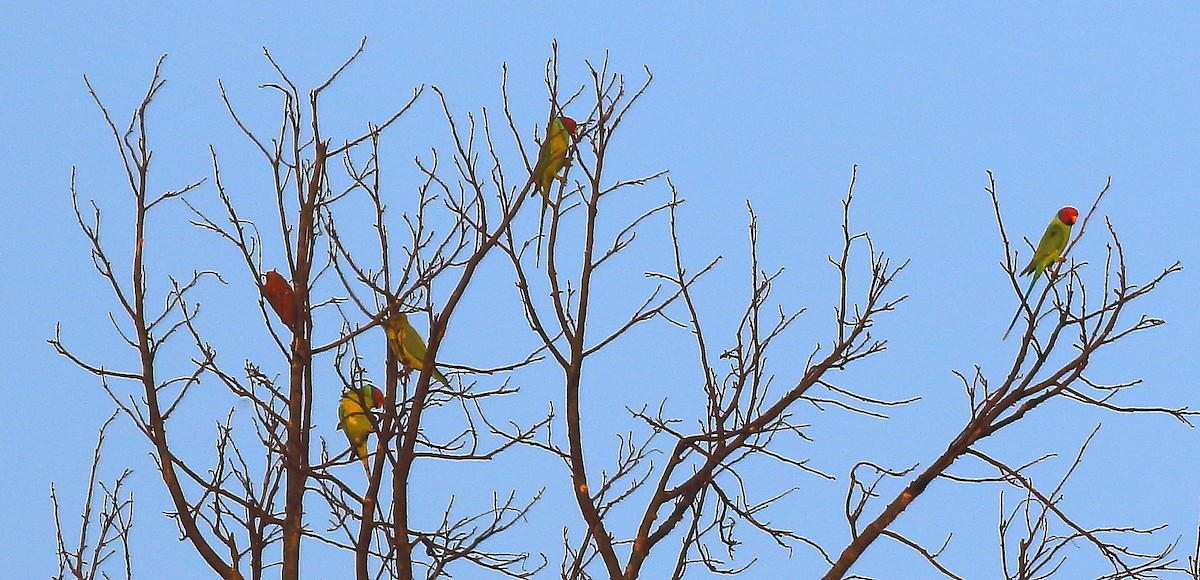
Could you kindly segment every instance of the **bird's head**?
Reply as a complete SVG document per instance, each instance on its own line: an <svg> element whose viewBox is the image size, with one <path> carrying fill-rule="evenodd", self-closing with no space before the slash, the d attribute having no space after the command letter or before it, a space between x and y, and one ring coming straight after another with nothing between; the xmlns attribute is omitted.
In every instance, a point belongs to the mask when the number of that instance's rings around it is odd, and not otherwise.
<svg viewBox="0 0 1200 580"><path fill-rule="evenodd" d="M1068 206L1059 210L1057 216L1060 221L1069 226L1073 226L1078 219L1079 212L1075 207Z"/></svg>
<svg viewBox="0 0 1200 580"><path fill-rule="evenodd" d="M371 408L378 408L383 406L385 399L383 392L379 389L368 383L362 387L363 391L371 398Z"/></svg>
<svg viewBox="0 0 1200 580"><path fill-rule="evenodd" d="M398 306L391 308L391 312L384 322L385 327L391 331L398 332L402 331L408 325L407 316Z"/></svg>
<svg viewBox="0 0 1200 580"><path fill-rule="evenodd" d="M576 121L571 118L564 115L559 117L559 119L563 125L572 136L576 136L577 134L578 125Z"/></svg>

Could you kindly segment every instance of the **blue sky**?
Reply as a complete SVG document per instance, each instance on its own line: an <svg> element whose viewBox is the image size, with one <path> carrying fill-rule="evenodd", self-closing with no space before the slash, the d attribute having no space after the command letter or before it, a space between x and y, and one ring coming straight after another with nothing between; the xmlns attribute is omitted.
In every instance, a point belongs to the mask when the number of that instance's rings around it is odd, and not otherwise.
<svg viewBox="0 0 1200 580"><path fill-rule="evenodd" d="M328 129L345 136L387 116L420 84L439 86L456 114L499 107L500 66L507 62L515 112L526 131L546 117L541 76L552 38L560 42L560 68L567 85L586 81L584 62L604 59L636 83L647 65L655 82L630 117L612 160L613 171L631 177L667 168L684 197L683 240L695 265L721 253L726 261L701 288L713 329L733 329L744 302L746 199L756 207L764 265L787 267L774 296L791 309L809 307L772 360L787 381L816 342L828 343L835 280L824 256L837 250L840 202L854 164L859 165L853 221L893 258L913 260L894 288L912 297L874 329L891 348L844 375L846 382L875 397L923 397L885 423L804 408L815 442L792 450L840 479L831 483L764 465L764 482L804 489L772 515L839 550L848 532L840 513L847 469L862 458L899 468L934 459L965 420L965 397L950 370L1004 370L1016 345L998 340L1017 302L998 265L1002 255L988 198L986 169L994 170L1011 234L1036 237L1059 206L1086 207L1111 175L1113 185L1101 208L1122 235L1134 279L1147 279L1177 259L1186 267L1137 307L1169 323L1117 346L1093 363L1095 379L1147 381L1125 403L1198 407L1193 368L1200 326L1196 307L1200 168L1200 8L1180 2L1142 11L1126 4L849 4L831 8L799 3L647 6L631 3L561 4L552 15L538 4L364 7L143 3L109 6L6 6L0 19L0 153L8 194L0 247L0 327L9 346L0 356L0 385L19 406L0 433L0 461L9 466L0 507L0 545L14 546L0 562L0 577L45 577L55 570L49 482L58 484L69 522L78 510L96 429L112 409L97 383L54 354L45 341L61 321L65 339L83 353L117 367L130 361L105 318L112 299L93 270L69 206L70 167L77 166L80 191L106 208L106 231L115 244L128 235L128 204L110 137L81 79L86 73L118 119L126 119L162 53L168 82L152 113L156 169L163 189L209 175L208 145L213 143L250 211L270 209L249 193L264 175L219 102L218 78L263 128L275 121L273 97L255 87L275 77L261 52L266 45L302 88L314 86L368 37L367 51L324 102ZM1048 452L1070 457L1097 422L1104 425L1067 493L1067 507L1089 524L1171 525L1166 537L1193 541L1199 512L1196 432L1167 418L1118 416L1057 401L983 447L1016 465ZM592 393L595 420L587 429L601 456L614 446L613 433L635 427L622 409L667 400L684 416L698 402L686 339L651 325L599 363L618 393ZM936 547L953 530L946 565L970 578L999 576L995 543L996 487L972 488L939 481L896 523L899 529ZM141 577L208 577L160 512L167 508L143 439L123 422L113 429L108 472L132 466L138 505L134 554ZM188 215L176 207L151 229L163 252L150 262L163 276L201 267L237 267L229 248L184 225ZM429 93L391 137L396 174L411 173L411 157L446 143ZM549 505L515 538L544 544L554 567L561 524L579 525L561 494L565 472L549 468ZM253 340L228 331L253 307L219 287L210 296L213 335L236 362L253 351ZM879 543L854 571L883 578L930 578L928 565L892 544ZM752 537L743 557L760 557L757 573L813 575L822 569L809 551L788 555ZM227 400L200 394L183 444L202 456ZM618 266L642 287L641 270L666 267L651 235L645 253ZM523 391L511 413L535 412L562 394L537 384ZM1074 257L1100 265L1104 255L1102 231L1096 227ZM464 473L431 469L414 477L434 494ZM447 342L448 358L487 357L466 337ZM313 559L311 578L341 578L341 561ZM1041 472L1048 482L1066 467L1061 461ZM481 318L482 295L464 307ZM191 197L212 205L211 186ZM612 294L613 316L629 303ZM647 198L662 199L660 185L644 189ZM497 478L489 466L462 468Z"/></svg>

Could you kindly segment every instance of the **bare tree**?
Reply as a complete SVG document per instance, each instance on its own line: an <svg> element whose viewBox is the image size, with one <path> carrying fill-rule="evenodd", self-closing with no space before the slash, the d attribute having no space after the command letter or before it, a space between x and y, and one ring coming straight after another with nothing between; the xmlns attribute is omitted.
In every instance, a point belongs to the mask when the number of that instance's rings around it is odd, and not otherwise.
<svg viewBox="0 0 1200 580"><path fill-rule="evenodd" d="M408 521L408 475L415 459L488 460L512 444L506 437L491 444L473 427L445 441L430 440L421 427L423 413L460 413L472 426L485 416L487 400L516 393L515 387L480 387L468 381L432 388L429 371L404 377L391 353L381 362L387 404L377 419L377 451L366 491L346 480L344 453L333 455L323 446L319 463L313 461L314 398L320 360L349 388L362 384L369 370L359 342L383 337L367 333L395 310L433 310L432 280L451 281L451 293L431 316L428 357L432 363L455 308L483 257L495 246L501 230L520 207L521 196L501 200L498 208L485 196L451 192L431 169L416 204L401 217L412 239L398 251L389 242L378 152L381 135L408 111L424 90L419 87L393 116L336 146L321 134L319 98L361 52L361 48L306 98L267 52L279 75L279 81L263 85L283 97L280 127L267 138L250 129L222 89L233 120L258 149L275 185L273 197L283 256L265 258L263 233L253 219L242 217L223 177L217 149L212 147L213 181L223 216L215 217L185 199L195 215L193 224L228 241L261 291L267 262L286 264L289 290L295 298L283 329L278 329L262 300L259 309L279 351L276 362L245 361L238 370L228 369L201 330L199 305L188 298L206 277L225 283L230 275L200 270L183 284L170 277L163 311L148 315L149 294L143 256L154 245L146 243L145 223L159 203L182 197L205 180L154 197L148 190L151 153L146 129L147 110L163 84L158 68L126 131L119 131L99 97L92 91L119 145L135 201L136 223L132 289L125 285L100 234L98 205L90 222L77 212L81 228L92 244L94 264L111 286L128 319L115 327L141 360L141 371L118 371L77 358L58 337L51 341L60 353L99 377L117 405L152 443L180 530L214 571L223 578L259 577L275 566L284 578L299 578L300 548L305 537L356 552L357 577L409 577L424 568L429 577L445 576L448 565L459 561L522 578L538 570L528 554L490 552L484 542L521 521L539 493L519 499L517 491L472 515L454 520L447 506L447 518L433 530L417 530ZM217 415L216 458L207 466L175 455L166 429L175 410L188 403L187 391L204 379L215 379L252 409L252 431L244 434L235 428L235 405ZM375 269L362 267L340 240L333 216L338 201L364 193L375 206L380 258ZM160 359L159 349L174 336L190 336L197 353L181 376L161 382L155 373L180 365ZM313 531L304 520L310 490L326 501L332 520L326 534ZM454 133L462 149L455 154L466 179L474 178L474 152ZM446 234L434 234L429 219L436 202L452 217ZM142 396L124 396L109 384L116 379L139 383ZM544 422L517 427L512 437L530 437ZM506 370L459 367L460 378ZM320 296L317 289L341 286L345 296ZM422 545L429 561L414 562L414 540ZM330 159L340 159L343 176L330 177ZM353 157L365 147L365 161Z"/></svg>
<svg viewBox="0 0 1200 580"><path fill-rule="evenodd" d="M120 338L137 357L136 369L86 361L56 337L49 342L64 356L93 375L150 445L174 508L169 515L204 562L221 578L301 577L301 546L318 544L354 554L355 578L440 578L466 570L520 578L553 574L547 552L559 551L561 578L641 578L652 555L680 577L696 565L718 574L738 574L753 565L734 556L747 530L791 553L797 547L829 567L827 578L844 578L870 545L883 536L912 549L944 576L958 578L932 550L892 529L892 524L935 479L1017 488L1022 499L1001 509L998 566L1008 578L1047 578L1063 568L1063 547L1083 539L1112 566L1110 578L1139 578L1178 568L1172 541L1146 553L1132 547L1130 537L1157 538L1162 528L1084 525L1063 507L1061 490L1083 458L1086 441L1060 480L1050 488L1036 486L1027 465L1013 466L978 449L977 442L1019 421L1051 398L1069 399L1108 412L1165 414L1190 425L1187 408L1123 406L1116 398L1138 383L1105 384L1087 374L1088 364L1112 343L1163 322L1143 315L1131 325L1120 315L1180 267L1176 263L1140 286L1127 280L1124 253L1112 223L1102 276L1075 255L1024 309L1026 323L1011 369L1001 378L960 372L971 414L959 434L925 467L894 468L862 458L842 480L790 451L789 441L807 441L808 411L838 408L875 420L919 397L880 400L841 384L837 374L888 347L872 328L907 297L892 288L908 262L894 262L851 220L856 167L843 200L840 246L828 257L837 284L831 329L802 360L775 351L801 313L775 301L782 268L760 264L756 213L747 201L749 273L738 327L720 332L700 305L697 283L720 266L720 256L694 263L680 241L682 197L664 171L614 178L606 162L630 111L652 84L652 73L632 85L605 60L586 64L586 84L561 88L556 46L546 66L547 122L571 109L582 121L564 173L545 200L532 198L537 150L520 112L510 106L505 70L500 113L457 114L438 87L417 87L392 115L356 134L334 137L321 121L321 98L364 51L361 47L318 86L303 92L266 50L278 78L261 86L279 96L278 124L266 130L220 86L231 119L261 156L256 162L274 190L254 193L224 178L222 154L210 145L212 176L162 193L152 191L148 110L165 83L158 66L126 129L121 131L98 94L87 84L118 146L133 200L133 247L126 265L101 234L99 204L84 212L71 176L77 221L91 245L93 264L111 289L119 308L109 316ZM635 332L682 333L695 345L694 367L670 372L699 374L697 416L674 416L649 393L605 401L625 409L636 428L618 434L614 463L584 430L583 390L605 386L586 361L602 353L620 352L623 338ZM413 471L428 463L491 462L516 449L547 455L563 464L563 476L537 489L516 489L497 479L489 501L476 506L447 489L439 520L417 518ZM445 338L472 328L459 306L474 292L499 293L478 271L489 256L510 266L519 308L534 345L506 361L446 361ZM796 488L765 494L746 466L769 461L826 485L845 485L846 545L825 546L789 525L780 505ZM245 274L199 267L183 278L147 271L145 254L157 250L145 227L161 203L186 204L196 228L224 240ZM79 543L67 548L59 521L60 577L91 578L111 554L122 553L128 578L132 499L122 495L128 471L103 490L100 532L88 531L101 451L98 444ZM228 287L255 296L272 352L239 354L233 367L194 296ZM386 395L379 413L367 413L374 433L364 480L345 441L321 439L319 401L335 390L356 394L369 383ZM424 96L444 122L451 151L432 149L406 172L385 166L381 145ZM228 405L203 411L215 427L214 458L180 456L171 434L202 427L173 419L203 380L223 386ZM534 518L547 489L565 491L578 511L563 524L563 546L511 549L514 528ZM522 422L497 412L501 400L522 397L519 370L549 366L561 380L544 416ZM399 361L382 328L404 313L428 343L422 364ZM607 283L623 285L640 273L646 289L618 319L596 315L595 300ZM646 242L648 229L660 233L670 260L658 271L621 272L622 257ZM1018 296L1017 257L1006 234L994 181L988 187L1002 240L1005 269ZM964 457L996 473L986 477L955 476L949 469ZM536 232L517 216L527 204L546 212ZM882 509L875 508L887 481L908 482ZM1087 231L1107 185L1079 226L1075 241ZM415 192L397 189L395 175L417 176ZM1076 355L1053 357L1070 343ZM180 360L178 342L195 353ZM435 365L450 378L436 381Z"/></svg>

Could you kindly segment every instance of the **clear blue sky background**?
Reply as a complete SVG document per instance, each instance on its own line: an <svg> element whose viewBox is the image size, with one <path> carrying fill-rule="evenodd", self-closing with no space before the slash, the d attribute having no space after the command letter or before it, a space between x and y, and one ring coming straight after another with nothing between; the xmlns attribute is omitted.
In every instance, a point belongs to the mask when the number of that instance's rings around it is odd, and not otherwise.
<svg viewBox="0 0 1200 580"><path fill-rule="evenodd" d="M1200 9L1183 2L1139 10L1123 4L854 4L825 9L796 3L664 6L611 2L602 5L452 5L379 9L332 5L128 3L122 6L7 6L0 10L0 157L6 195L0 232L0 329L7 347L0 356L0 384L11 407L1 431L0 578L47 577L56 565L49 485L57 482L73 530L97 428L112 407L97 382L55 355L45 341L61 321L65 338L85 355L119 368L131 360L105 319L112 299L93 270L68 202L70 167L78 166L80 190L107 208L106 230L115 244L128 238L128 201L111 139L80 78L87 73L116 116L124 120L144 89L154 62L165 52L168 83L152 114L159 188L171 187L209 174L208 144L215 144L247 210L269 216L270 200L253 192L265 175L223 110L215 84L220 78L261 128L275 121L274 97L254 88L275 78L260 49L267 46L302 87L312 87L368 36L368 51L326 101L329 132L343 137L387 116L419 84L437 84L458 113L499 106L500 65L508 62L515 112L525 131L546 118L541 76L552 38L559 38L565 84L585 82L584 58L597 62L609 51L612 69L639 80L643 63L657 75L653 87L632 115L609 168L623 177L667 169L689 203L680 215L694 265L721 253L727 260L702 289L712 332L734 328L745 297L745 199L759 212L764 265L787 267L774 296L791 309L810 307L771 360L782 381L790 381L814 343L829 343L834 277L823 256L836 250L840 204L853 164L860 166L854 219L891 257L913 259L895 288L912 297L874 329L891 348L840 378L865 393L886 398L923 397L885 423L798 407L816 442L788 448L839 479L834 483L764 464L759 499L773 489L802 488L769 517L840 551L848 534L841 512L847 469L860 459L900 468L932 460L963 424L967 403L951 371L978 364L994 375L1007 368L1015 344L998 340L1017 302L997 264L1002 256L985 187L987 169L994 170L1012 233L1036 237L1059 206L1087 206L1110 175L1114 184L1102 207L1122 236L1135 280L1145 279L1176 260L1197 264L1200 168ZM1049 452L1071 456L1093 426L1104 424L1063 505L1086 525L1171 525L1164 537L1193 542L1200 508L1197 433L1167 418L1115 416L1057 401L983 447L1015 465ZM1122 402L1196 407L1197 279L1187 268L1135 309L1165 318L1169 325L1129 340L1094 362L1093 379L1112 382L1144 377L1147 384ZM614 392L594 393L588 436L602 458L614 448L613 433L636 427L622 409L667 400L678 415L690 418L699 400L687 339L661 325L642 330L595 367ZM995 526L998 490L939 481L897 523L898 529L934 548L953 530L945 563L970 579L999 576ZM161 291L165 276L208 267L229 268L235 286L212 288L206 300L212 341L222 345L225 363L236 369L262 336L233 336L255 312L253 301L233 292L248 283L228 247L185 225L186 213L172 208L152 230L160 252L151 264ZM210 576L160 513L168 508L144 440L124 422L114 428L106 474L131 465L137 494L136 571L143 578ZM556 570L562 524L581 528L565 495L566 473L550 461L529 458L539 469L498 466L431 468L414 476L436 507L467 473L551 488L547 502L509 544L545 550ZM392 136L394 174L411 175L411 157L446 142L429 95ZM739 561L761 559L751 577L808 577L823 569L811 551L799 546L791 557L747 530ZM177 441L201 459L211 456L212 426L228 405L214 384L176 428ZM854 571L883 578L927 578L934 573L919 557L881 540ZM350 560L312 547L306 578L345 578ZM562 393L532 383L504 413L536 413ZM643 269L666 266L658 250L619 265L638 290ZM486 350L464 336L447 344L446 358L474 362ZM1103 258L1102 230L1096 227L1074 257L1098 266ZM1105 572L1081 543L1074 578ZM466 312L481 321L486 289L480 286ZM1047 484L1066 467L1062 459L1036 474ZM639 190L652 203L664 197L662 185ZM213 190L208 185L192 197L212 208ZM614 316L637 300L611 298ZM496 267L500 296L512 291ZM321 434L339 438L328 421Z"/></svg>

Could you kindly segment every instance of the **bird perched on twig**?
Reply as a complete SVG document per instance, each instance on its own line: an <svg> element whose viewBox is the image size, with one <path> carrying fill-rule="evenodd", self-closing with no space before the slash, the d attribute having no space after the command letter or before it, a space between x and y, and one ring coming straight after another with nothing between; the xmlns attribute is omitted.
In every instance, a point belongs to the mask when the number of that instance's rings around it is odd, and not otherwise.
<svg viewBox="0 0 1200 580"><path fill-rule="evenodd" d="M384 326L390 348L393 354L402 364L407 369L424 370L424 361L427 350L425 342L408 321L407 316L403 313L397 311L388 318ZM436 367L431 370L431 376L449 387L448 380Z"/></svg>
<svg viewBox="0 0 1200 580"><path fill-rule="evenodd" d="M570 148L578 130L578 125L572 118L565 116L558 116L551 121L547 128L546 137L540 148L537 162L532 172L535 188L531 195L541 193L544 198L539 223L538 246L540 252L540 245L547 206L556 205L551 199L551 189L559 173L565 166L570 157Z"/></svg>
<svg viewBox="0 0 1200 580"><path fill-rule="evenodd" d="M1047 227L1041 239L1029 264L1020 273L1021 277L1032 273L1033 276L1022 298L1022 306L1026 303L1033 287L1048 267L1063 261L1062 254L1070 237L1072 226L1076 223L1079 214L1076 208L1068 206L1059 210L1056 216ZM1020 315L1021 307L1019 307L1004 336L1005 341Z"/></svg>
<svg viewBox="0 0 1200 580"><path fill-rule="evenodd" d="M370 472L367 441L369 434L375 431L373 419L368 408L380 408L384 402L383 392L368 383L357 389L348 389L342 395L338 409L338 429L343 430L354 452L361 460L369 476Z"/></svg>

